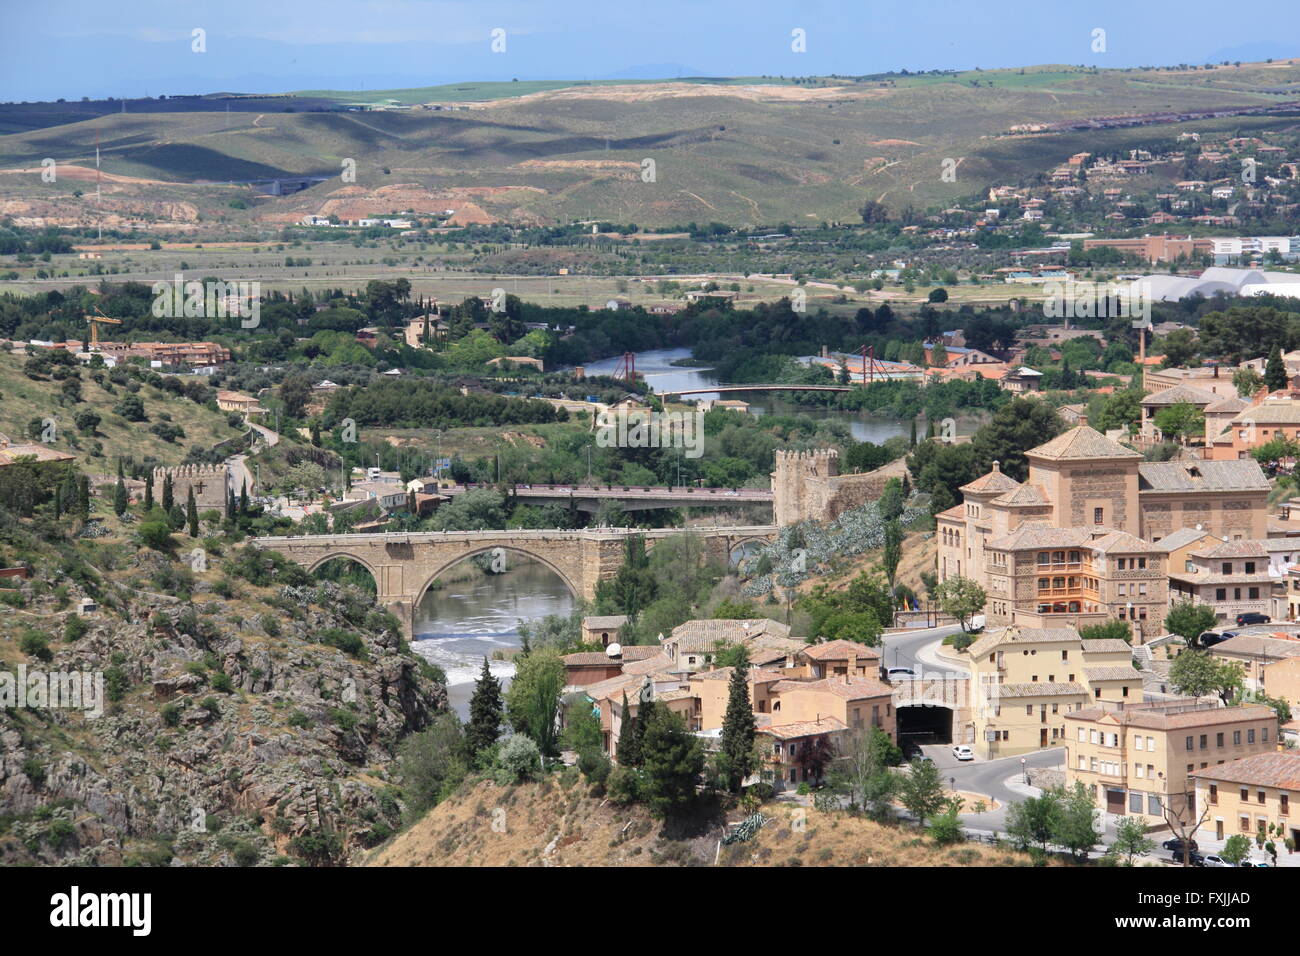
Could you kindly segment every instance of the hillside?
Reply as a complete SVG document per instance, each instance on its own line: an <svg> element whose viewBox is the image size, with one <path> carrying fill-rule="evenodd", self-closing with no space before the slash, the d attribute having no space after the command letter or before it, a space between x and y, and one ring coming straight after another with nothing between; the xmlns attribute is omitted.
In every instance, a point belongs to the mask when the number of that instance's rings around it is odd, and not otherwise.
<svg viewBox="0 0 1300 956"><path fill-rule="evenodd" d="M406 211L441 215L454 210L453 222L561 222L595 217L652 226L715 221L738 225L854 220L864 199L876 199L895 209L950 202L982 192L990 183L1033 175L1084 147L1095 152L1170 138L1185 129L1231 128L1246 131L1294 124L1293 117L1236 117L1075 132L1012 132L1091 118L1215 108L1272 106L1300 97L1300 62L1290 61L1203 69L1095 70L1052 66L953 74L825 79L795 85L773 81L654 81L600 84L487 84L362 94L312 92L310 102L404 104L410 108L339 112L130 112L85 120L85 111L69 111L69 124L0 136L0 213L24 222L79 224L90 212L85 174L70 174L46 185L38 174L44 156L91 169L97 140L106 172L123 177L105 185L104 212L125 219L142 204L158 203L161 217L180 229L217 218L233 225L284 225L310 212L347 219ZM293 175L339 176L344 159L356 160L356 182L333 178L294 196L256 200L249 188L196 183ZM956 162L956 182L941 181L943 160ZM645 158L656 161L654 182L641 179ZM228 201L242 196L253 208L236 213Z"/></svg>
<svg viewBox="0 0 1300 956"><path fill-rule="evenodd" d="M44 443L56 449L78 455L90 471L113 472L117 456L131 457L140 462L151 457L161 464L180 464L191 447L209 448L242 436L245 430L230 424L228 414L148 384L139 385L137 394L143 402L146 422L131 422L113 410L126 394L130 394L129 386L114 380L126 380L123 371L77 367L81 383L81 402L62 399L61 383L50 372L33 379L24 370L27 357L0 351L0 431L16 442L32 440L31 423L54 419L55 439ZM169 423L183 429L183 436L169 441L149 429L160 423ZM76 415L90 410L101 418L94 430L76 427Z"/></svg>
<svg viewBox="0 0 1300 956"><path fill-rule="evenodd" d="M31 579L6 578L0 594L0 673L11 697L0 711L0 864L164 865L172 861L203 864L338 863L387 837L399 823L401 810L392 772L397 744L446 706L445 689L402 640L396 621L374 606L372 595L332 583L314 584L299 568L224 544L216 526L205 527L206 569L191 569L192 539L181 538L168 550L137 549L127 525L95 498L90 511L101 530L91 541L75 518L41 515L33 524L0 511L0 567L29 566ZM99 682L103 693L56 706L52 689L34 697L30 684L48 674ZM27 695L14 707L12 674L27 675ZM99 610L83 618L75 611L84 596L98 601Z"/></svg>
<svg viewBox="0 0 1300 956"><path fill-rule="evenodd" d="M640 807L620 808L591 795L574 771L542 781L503 788L486 781L467 786L373 853L366 863L371 866L600 866L713 865L738 866L1028 866L1028 857L1011 850L972 844L943 849L910 829L884 826L845 814L825 813L786 802L769 803L762 811L773 820L752 841L719 850L718 841L723 832L721 819L697 825L686 833L676 833ZM794 814L807 813L803 821Z"/></svg>

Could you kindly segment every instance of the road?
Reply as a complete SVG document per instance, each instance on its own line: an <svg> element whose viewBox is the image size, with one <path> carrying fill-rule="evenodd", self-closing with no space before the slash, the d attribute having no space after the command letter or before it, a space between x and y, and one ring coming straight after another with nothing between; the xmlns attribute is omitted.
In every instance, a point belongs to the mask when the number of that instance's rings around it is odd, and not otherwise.
<svg viewBox="0 0 1300 956"><path fill-rule="evenodd" d="M228 473L228 487L237 497L243 487L247 487L250 496L255 493L255 479L253 474L247 466L246 462L247 454L238 454L227 459ZM249 427L257 433L263 443L268 447L273 447L280 442L280 435L272 430L261 425L248 422Z"/></svg>
<svg viewBox="0 0 1300 956"><path fill-rule="evenodd" d="M960 665L949 663L938 658L935 652L941 644L943 637L960 632L960 627L956 625L919 629L902 633L887 635L882 639L882 663L887 667L911 667L919 677L942 677L945 673L952 676L969 676L969 670Z"/></svg>

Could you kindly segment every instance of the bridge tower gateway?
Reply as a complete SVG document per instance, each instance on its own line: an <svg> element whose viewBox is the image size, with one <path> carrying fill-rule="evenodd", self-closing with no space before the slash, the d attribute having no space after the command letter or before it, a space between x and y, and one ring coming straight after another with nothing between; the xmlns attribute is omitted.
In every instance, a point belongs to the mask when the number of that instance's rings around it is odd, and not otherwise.
<svg viewBox="0 0 1300 956"><path fill-rule="evenodd" d="M838 452L833 449L816 449L809 451L776 451L776 468L772 475L773 505L773 520L779 526L786 526L810 518L825 519L830 497L830 479L838 475Z"/></svg>

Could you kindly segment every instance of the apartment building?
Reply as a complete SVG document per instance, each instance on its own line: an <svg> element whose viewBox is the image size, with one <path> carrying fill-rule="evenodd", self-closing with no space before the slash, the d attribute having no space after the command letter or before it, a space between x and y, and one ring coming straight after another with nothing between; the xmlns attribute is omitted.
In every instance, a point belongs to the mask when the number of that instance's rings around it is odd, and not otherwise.
<svg viewBox="0 0 1300 956"><path fill-rule="evenodd" d="M1182 800L1195 792L1194 772L1252 755L1273 752L1280 742L1277 713L1265 705L1223 707L1211 702L1188 700L1163 703L1100 703L1065 715L1066 788L1082 783L1093 796L1099 809L1112 814L1138 817L1152 827L1165 823L1164 814L1172 796L1179 799L1172 805L1181 810Z"/></svg>
<svg viewBox="0 0 1300 956"><path fill-rule="evenodd" d="M1073 627L1034 628L1004 627L986 634L969 647L971 720L965 736L981 756L992 759L1060 745L1066 731L1065 717L1098 701L1113 703L1142 701L1142 674L1133 667L1131 647L1122 640L1083 640Z"/></svg>
<svg viewBox="0 0 1300 956"><path fill-rule="evenodd" d="M1245 687L1250 690L1266 690L1268 670L1272 665L1293 658L1300 657L1300 640L1293 637L1272 637L1253 634L1240 634L1211 647L1210 654L1223 661L1239 664L1243 669Z"/></svg>
<svg viewBox="0 0 1300 956"><path fill-rule="evenodd" d="M843 751L849 730L838 718L827 716L811 721L804 721L776 726L764 724L756 728L764 761L759 771L762 779L775 785L796 785L802 782L813 782L824 774L824 767L818 768L814 762L814 753L824 760L825 753Z"/></svg>
<svg viewBox="0 0 1300 956"><path fill-rule="evenodd" d="M1286 574L1289 564L1280 562L1284 554L1288 559L1296 552L1297 544L1278 538L1275 551L1270 553L1270 541L1249 539L1214 543L1207 541L1203 547L1189 552L1183 567L1168 570L1171 601L1188 601L1211 608L1220 623L1234 623L1240 613L1257 612L1273 617L1287 606Z"/></svg>
<svg viewBox="0 0 1300 956"><path fill-rule="evenodd" d="M1212 827L1216 838L1221 840L1234 834L1241 834L1252 839L1261 830L1268 832L1270 826L1281 826L1282 837L1273 837L1279 845L1286 837L1300 845L1300 763L1300 754L1289 752L1267 752L1244 757L1193 772L1190 776L1195 786L1197 805L1209 808L1208 827Z"/></svg>

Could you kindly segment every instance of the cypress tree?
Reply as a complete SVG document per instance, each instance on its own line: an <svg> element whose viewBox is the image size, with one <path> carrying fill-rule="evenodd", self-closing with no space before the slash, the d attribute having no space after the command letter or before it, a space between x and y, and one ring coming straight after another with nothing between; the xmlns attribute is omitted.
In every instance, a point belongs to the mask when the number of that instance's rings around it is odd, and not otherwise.
<svg viewBox="0 0 1300 956"><path fill-rule="evenodd" d="M634 729L634 744L633 753L635 760L634 766L640 767L643 763L645 754L644 747L644 741L647 728L653 720L656 710L654 699L642 699L639 703Z"/></svg>
<svg viewBox="0 0 1300 956"><path fill-rule="evenodd" d="M162 490L161 502L161 506L164 511L170 514L175 504L174 497L174 490L171 475L167 474L164 478Z"/></svg>
<svg viewBox="0 0 1300 956"><path fill-rule="evenodd" d="M638 740L636 734L636 719L631 716L625 689L622 698L622 719L619 737L616 748L616 760L621 765L631 767L639 764Z"/></svg>
<svg viewBox="0 0 1300 956"><path fill-rule="evenodd" d="M241 489L238 504L238 511L239 515L243 516L247 515L248 509L248 502L247 481L245 478L241 484Z"/></svg>
<svg viewBox="0 0 1300 956"><path fill-rule="evenodd" d="M485 655L481 673L475 684L475 689L470 702L470 719L465 732L466 748L473 759L498 740L503 713L503 707L500 683L490 671L488 661Z"/></svg>
<svg viewBox="0 0 1300 956"><path fill-rule="evenodd" d="M145 484L144 507L146 514L153 509L154 505L153 476L152 471L146 475Z"/></svg>
<svg viewBox="0 0 1300 956"><path fill-rule="evenodd" d="M122 475L119 473L114 492L114 501L113 506L115 514L120 517L127 511L129 500Z"/></svg>
<svg viewBox="0 0 1300 956"><path fill-rule="evenodd" d="M187 505L188 533L191 538L197 538L199 534L199 527L197 507L194 492L192 484L189 488L187 498Z"/></svg>
<svg viewBox="0 0 1300 956"><path fill-rule="evenodd" d="M226 520L231 520L235 517L236 505L233 489L227 488L225 515Z"/></svg>
<svg viewBox="0 0 1300 956"><path fill-rule="evenodd" d="M90 498L89 479L84 475L80 475L77 480L77 514L82 520L86 520L89 516L90 508Z"/></svg>
<svg viewBox="0 0 1300 956"><path fill-rule="evenodd" d="M749 666L747 649L743 649L739 660L735 666L730 679L728 700L721 733L721 751L728 788L734 792L739 790L742 780L753 770L753 749L756 730L756 721L753 713L748 684Z"/></svg>
<svg viewBox="0 0 1300 956"><path fill-rule="evenodd" d="M911 421L910 439L909 443L911 447L915 447L917 443L917 428L915 419Z"/></svg>
<svg viewBox="0 0 1300 956"><path fill-rule="evenodd" d="M63 512L62 489L62 485L56 485L54 489L54 516L56 520L61 518Z"/></svg>
<svg viewBox="0 0 1300 956"><path fill-rule="evenodd" d="M1279 346L1274 346L1266 365L1264 378L1268 390L1272 392L1287 388L1288 378L1285 366L1283 362Z"/></svg>

